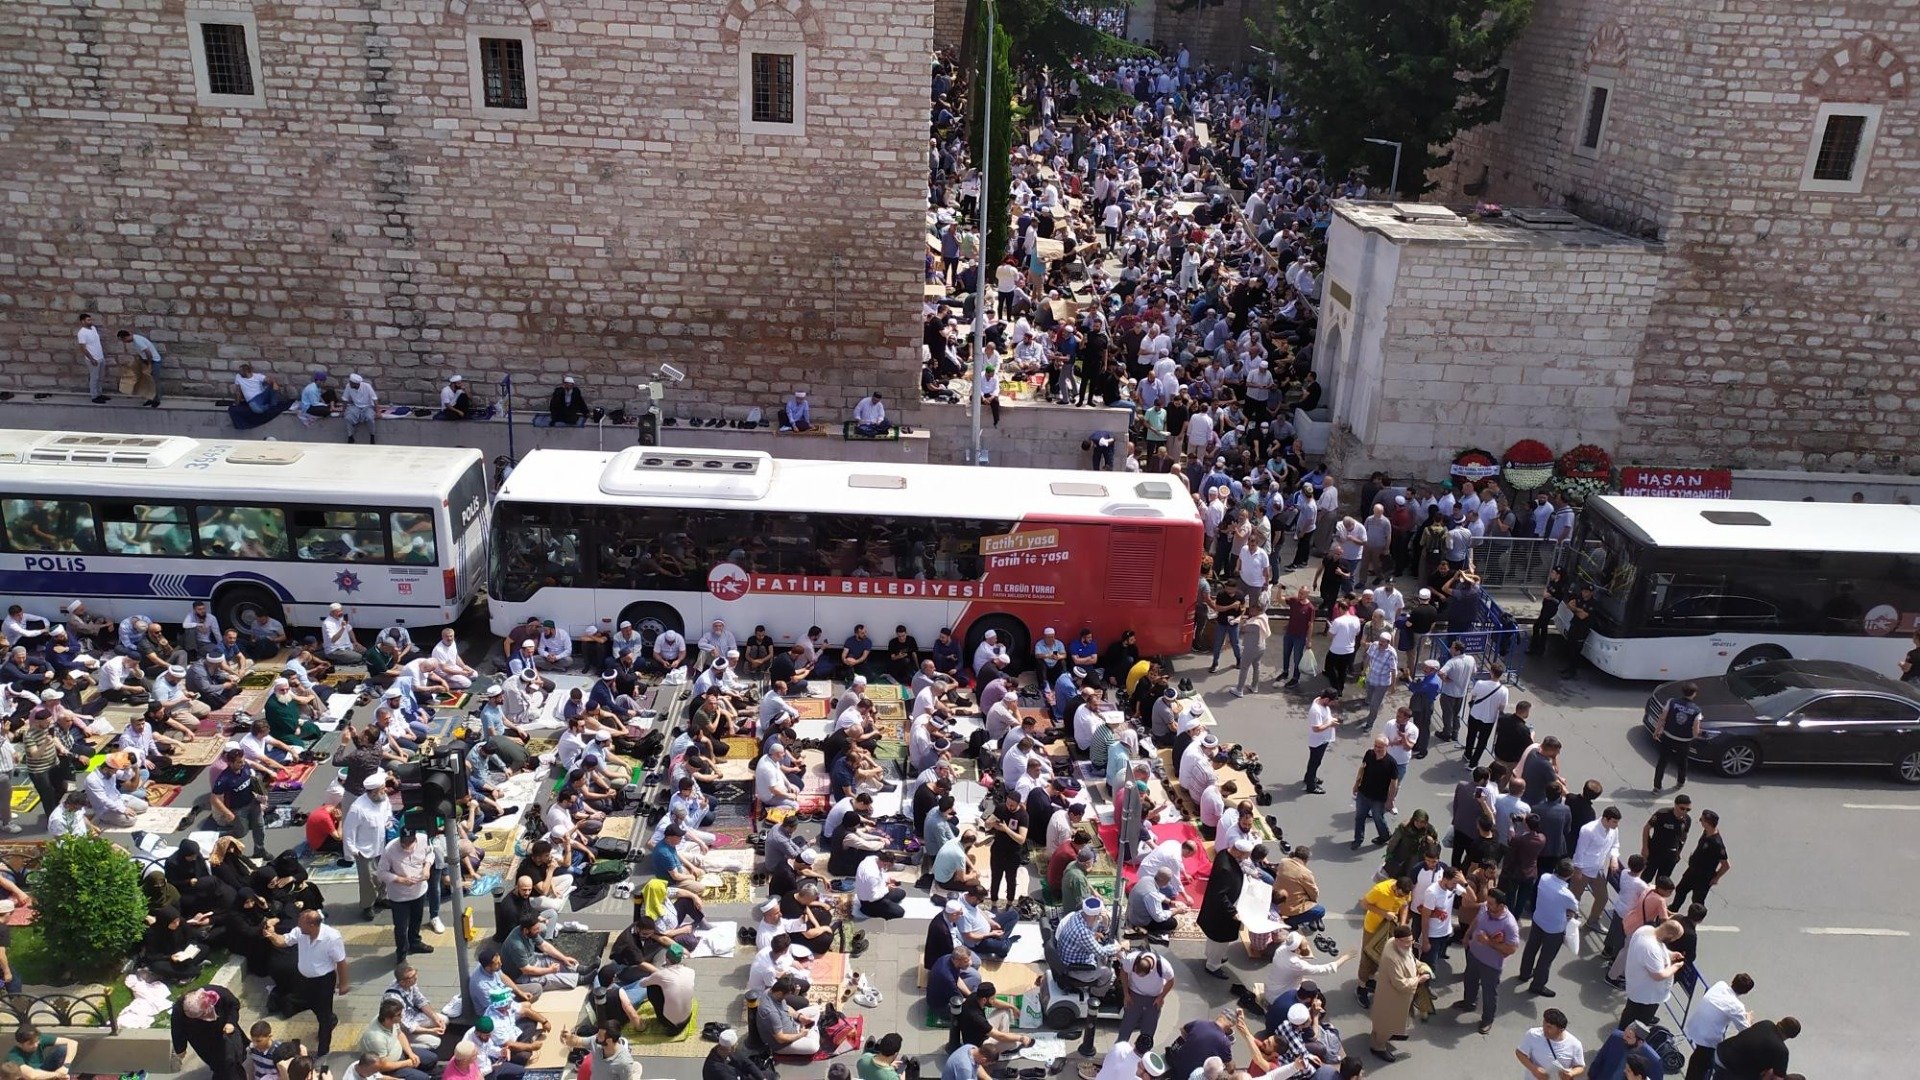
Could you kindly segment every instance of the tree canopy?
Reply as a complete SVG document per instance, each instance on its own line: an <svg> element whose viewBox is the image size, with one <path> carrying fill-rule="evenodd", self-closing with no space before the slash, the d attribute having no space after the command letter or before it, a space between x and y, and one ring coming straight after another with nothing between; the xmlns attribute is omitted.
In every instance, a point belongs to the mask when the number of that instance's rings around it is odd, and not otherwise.
<svg viewBox="0 0 1920 1080"><path fill-rule="evenodd" d="M1398 195L1416 196L1431 189L1425 174L1451 160L1446 148L1457 133L1497 118L1504 94L1505 75L1499 60L1529 20L1534 0L1275 0L1275 27L1264 39L1284 66L1283 87L1296 112L1301 143L1326 155L1329 168L1337 173L1365 164L1385 188L1393 149L1365 143L1368 137L1403 143Z"/></svg>

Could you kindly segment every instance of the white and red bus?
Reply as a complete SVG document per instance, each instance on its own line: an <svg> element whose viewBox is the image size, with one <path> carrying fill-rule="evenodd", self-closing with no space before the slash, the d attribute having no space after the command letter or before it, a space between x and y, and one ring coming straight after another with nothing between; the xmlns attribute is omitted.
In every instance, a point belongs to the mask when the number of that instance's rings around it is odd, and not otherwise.
<svg viewBox="0 0 1920 1080"><path fill-rule="evenodd" d="M1067 640L1089 626L1103 647L1131 628L1143 656L1173 655L1189 648L1202 549L1202 528L1195 504L1178 478L1145 474L775 459L768 454L634 447L610 453L542 449L531 452L502 486L494 504L490 620L499 635L534 614L574 631L601 618L632 622L647 640L670 627L694 640L717 617L741 640L759 623L784 645L818 624L836 645L862 623L877 644L903 623L925 648L943 627L952 627L968 658L989 628L1024 666L1033 640L1049 625Z"/></svg>

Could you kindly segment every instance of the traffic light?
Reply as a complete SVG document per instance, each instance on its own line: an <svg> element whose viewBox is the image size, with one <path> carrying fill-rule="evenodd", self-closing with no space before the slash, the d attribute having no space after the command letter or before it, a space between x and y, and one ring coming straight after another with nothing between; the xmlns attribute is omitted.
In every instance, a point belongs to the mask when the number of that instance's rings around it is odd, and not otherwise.
<svg viewBox="0 0 1920 1080"><path fill-rule="evenodd" d="M637 430L637 445L651 447L659 445L661 421L659 408L651 406L639 414Z"/></svg>
<svg viewBox="0 0 1920 1080"><path fill-rule="evenodd" d="M420 764L417 784L402 783L403 809L431 816L446 818L454 815L458 801L466 796L468 786L464 759L458 750L449 748L437 752Z"/></svg>

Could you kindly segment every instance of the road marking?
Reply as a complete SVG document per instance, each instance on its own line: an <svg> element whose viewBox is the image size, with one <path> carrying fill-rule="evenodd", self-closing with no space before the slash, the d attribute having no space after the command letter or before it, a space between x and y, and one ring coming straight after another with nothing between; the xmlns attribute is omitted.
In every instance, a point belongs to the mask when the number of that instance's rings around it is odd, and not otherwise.
<svg viewBox="0 0 1920 1080"><path fill-rule="evenodd" d="M1909 931L1893 929L1877 928L1820 927L1803 929L1805 933L1824 936L1847 936L1892 937L1904 938L1912 936Z"/></svg>
<svg viewBox="0 0 1920 1080"><path fill-rule="evenodd" d="M1740 932L1740 928L1736 926L1714 925L1706 925L1702 924L1695 927L1696 932L1705 933L1735 933Z"/></svg>
<svg viewBox="0 0 1920 1080"><path fill-rule="evenodd" d="M1843 804L1843 808L1854 810L1887 811L1901 811L1920 812L1920 805L1900 804Z"/></svg>

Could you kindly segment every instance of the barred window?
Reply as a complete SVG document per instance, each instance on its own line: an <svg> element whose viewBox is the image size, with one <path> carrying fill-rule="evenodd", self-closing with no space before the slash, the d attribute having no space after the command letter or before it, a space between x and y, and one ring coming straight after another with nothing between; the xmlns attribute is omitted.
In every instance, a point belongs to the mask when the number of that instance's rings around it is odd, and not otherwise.
<svg viewBox="0 0 1920 1080"><path fill-rule="evenodd" d="M754 123L793 124L795 119L795 72L793 55L781 53L753 53L752 58L751 117Z"/></svg>
<svg viewBox="0 0 1920 1080"><path fill-rule="evenodd" d="M1859 114L1837 114L1827 117L1815 156L1812 178L1822 181L1851 181L1867 124L1867 116Z"/></svg>
<svg viewBox="0 0 1920 1080"><path fill-rule="evenodd" d="M251 97L256 93L245 25L207 22L200 25L205 61L208 94Z"/></svg>
<svg viewBox="0 0 1920 1080"><path fill-rule="evenodd" d="M483 38L479 41L482 72L483 104L487 108L528 109L528 102L525 55L522 40L507 38Z"/></svg>

